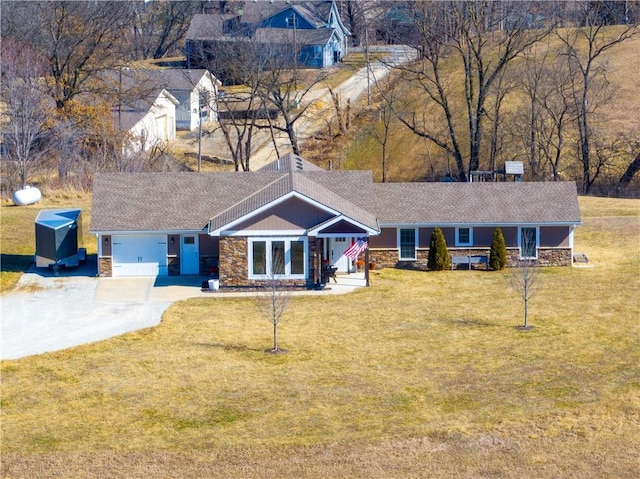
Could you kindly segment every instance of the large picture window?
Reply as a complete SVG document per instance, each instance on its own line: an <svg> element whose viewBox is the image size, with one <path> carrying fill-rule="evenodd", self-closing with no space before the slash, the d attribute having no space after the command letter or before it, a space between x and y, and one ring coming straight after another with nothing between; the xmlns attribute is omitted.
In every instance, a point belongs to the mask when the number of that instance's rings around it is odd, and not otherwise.
<svg viewBox="0 0 640 479"><path fill-rule="evenodd" d="M307 242L305 238L293 239L284 238L256 239L249 238L249 279L269 279L275 277L281 278L302 279L306 277L307 263Z"/></svg>
<svg viewBox="0 0 640 479"><path fill-rule="evenodd" d="M400 260L412 260L416 259L416 246L417 242L415 229L400 229L399 232Z"/></svg>

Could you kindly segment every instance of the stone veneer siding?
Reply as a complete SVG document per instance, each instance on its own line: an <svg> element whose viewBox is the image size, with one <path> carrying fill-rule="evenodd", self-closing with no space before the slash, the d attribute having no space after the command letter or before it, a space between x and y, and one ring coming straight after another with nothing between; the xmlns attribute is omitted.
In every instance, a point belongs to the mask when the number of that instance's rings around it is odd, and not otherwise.
<svg viewBox="0 0 640 479"><path fill-rule="evenodd" d="M370 262L375 263L375 269L391 267L400 268L423 269L427 269L428 249L418 249L417 254L417 259L413 261L400 261L398 258L399 254L397 249L393 249L371 248L369 252ZM572 253L570 248L538 248L538 259L537 264L540 266L572 266ZM489 258L490 252L490 248L457 248L453 247L448 249L450 254L454 256L461 255L485 255ZM519 249L515 248L507 248L507 266L510 267L516 266L519 259Z"/></svg>
<svg viewBox="0 0 640 479"><path fill-rule="evenodd" d="M100 277L112 277L112 257L100 257L98 260L98 268Z"/></svg>
<svg viewBox="0 0 640 479"><path fill-rule="evenodd" d="M219 248L220 255L219 268L219 278L221 286L248 286L248 243L246 237L229 237L220 237Z"/></svg>
<svg viewBox="0 0 640 479"><path fill-rule="evenodd" d="M258 287L266 285L264 280L250 280L248 277L248 241L246 237L229 237L220 237L219 252L220 252L219 263L219 278L221 287ZM308 282L305 278L298 280L283 280L282 283L286 285L299 287L308 286ZM313 256L310 243L310 262L311 264Z"/></svg>

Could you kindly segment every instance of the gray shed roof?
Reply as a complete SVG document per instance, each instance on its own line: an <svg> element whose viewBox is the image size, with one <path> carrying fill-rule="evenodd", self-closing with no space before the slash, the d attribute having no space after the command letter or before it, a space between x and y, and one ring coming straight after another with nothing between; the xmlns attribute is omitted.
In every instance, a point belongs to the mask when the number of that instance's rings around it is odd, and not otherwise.
<svg viewBox="0 0 640 479"><path fill-rule="evenodd" d="M516 182L484 183L394 183L375 184L373 190L375 194L375 208L380 224L419 224L434 225L457 224L528 224L556 223L580 224L580 216L575 182Z"/></svg>

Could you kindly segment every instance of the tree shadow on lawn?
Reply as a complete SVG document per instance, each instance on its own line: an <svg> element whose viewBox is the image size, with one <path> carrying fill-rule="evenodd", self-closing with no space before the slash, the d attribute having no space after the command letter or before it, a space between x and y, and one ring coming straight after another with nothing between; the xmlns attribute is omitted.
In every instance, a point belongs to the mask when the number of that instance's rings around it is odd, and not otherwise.
<svg viewBox="0 0 640 479"><path fill-rule="evenodd" d="M495 327L499 326L498 324L491 322L478 319L462 318L452 318L450 319L442 319L441 321L453 324L459 326L465 326L486 327Z"/></svg>
<svg viewBox="0 0 640 479"><path fill-rule="evenodd" d="M264 352L264 349L256 348L249 347L245 345L217 342L209 343L200 342L196 343L192 343L196 346L207 348L221 349L225 351L248 352Z"/></svg>

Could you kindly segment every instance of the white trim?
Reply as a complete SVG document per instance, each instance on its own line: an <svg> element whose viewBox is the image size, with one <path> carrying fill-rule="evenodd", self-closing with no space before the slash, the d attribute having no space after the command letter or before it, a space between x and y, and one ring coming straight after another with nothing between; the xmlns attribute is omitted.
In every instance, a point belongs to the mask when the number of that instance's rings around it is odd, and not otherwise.
<svg viewBox="0 0 640 479"><path fill-rule="evenodd" d="M272 237L279 236L303 236L307 233L302 228L297 230L228 230L220 232L220 236L244 236L248 237L259 236L268 236Z"/></svg>
<svg viewBox="0 0 640 479"><path fill-rule="evenodd" d="M89 232L98 235L120 235L124 236L131 235L129 236L149 235L157 235L164 234L168 235L191 234L207 234L202 230L151 230L129 231L116 231L118 230L110 231L94 230Z"/></svg>
<svg viewBox="0 0 640 479"><path fill-rule="evenodd" d="M464 223L462 224L458 222L454 223L450 222L424 223L379 223L380 228L416 228L451 227L463 226L464 227L484 227L486 228L497 227L534 226L578 226L582 225L582 222L572 222L542 222L529 223L525 222L509 223Z"/></svg>
<svg viewBox="0 0 640 479"><path fill-rule="evenodd" d="M307 237L249 237L247 243L248 252L247 256L248 260L247 265L248 279L253 280L288 279L306 279L308 275L309 250ZM266 271L270 272L272 267L271 248L271 244L276 241L283 241L285 244L285 274L281 275L272 275L268 273L264 274L253 274L253 244L257 242L264 242L266 250ZM303 264L304 270L304 274L291 274L291 242L298 241L303 242L304 252Z"/></svg>
<svg viewBox="0 0 640 479"><path fill-rule="evenodd" d="M363 230L363 232L357 232L357 234L361 236L366 234L371 235L378 235L379 231L373 229L342 214L338 214L333 218L322 223L308 230L308 236L327 237L325 238L333 237L338 237L345 236L345 233L319 233L319 231L327 228L343 220ZM356 232L351 232L350 235L356 234Z"/></svg>
<svg viewBox="0 0 640 479"><path fill-rule="evenodd" d="M522 226L518 227L518 235L517 240L519 255L519 259L538 259L538 250L540 247L540 226L535 226ZM526 256L526 257L522 255L522 229L524 228L531 229L535 229L536 235L535 256Z"/></svg>
<svg viewBox="0 0 640 479"><path fill-rule="evenodd" d="M234 226L245 221L286 201L293 198L297 198L332 214L339 215L339 212L295 191L292 191L246 214L241 217L234 220L215 230L211 230L210 225L209 228L209 234L213 236L219 235L224 231L228 231ZM209 219L209 225L212 222Z"/></svg>
<svg viewBox="0 0 640 479"><path fill-rule="evenodd" d="M464 225L462 226L457 226L455 227L455 231L454 242L456 247L471 246L473 246L474 242L473 235L473 227ZM465 228L469 230L469 240L467 243L463 243L459 241L459 231L461 228Z"/></svg>
<svg viewBox="0 0 640 479"><path fill-rule="evenodd" d="M407 228L397 227L397 241L398 257L400 261L415 260L417 259L417 254L419 242L418 232L418 228ZM414 230L414 253L413 257L402 257L401 236L401 230Z"/></svg>

